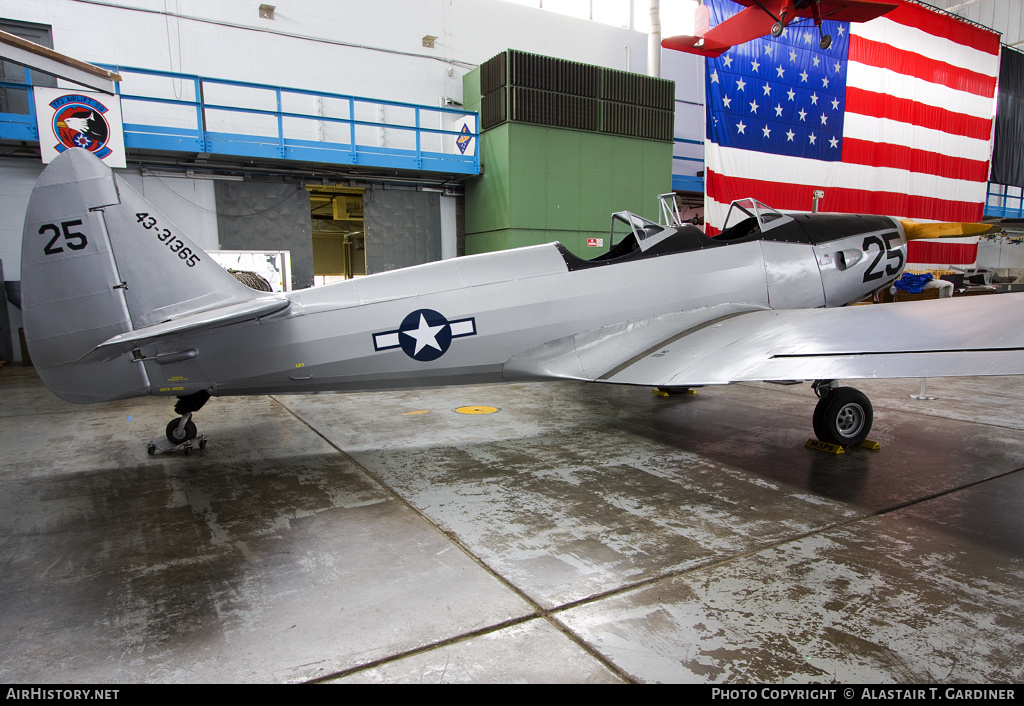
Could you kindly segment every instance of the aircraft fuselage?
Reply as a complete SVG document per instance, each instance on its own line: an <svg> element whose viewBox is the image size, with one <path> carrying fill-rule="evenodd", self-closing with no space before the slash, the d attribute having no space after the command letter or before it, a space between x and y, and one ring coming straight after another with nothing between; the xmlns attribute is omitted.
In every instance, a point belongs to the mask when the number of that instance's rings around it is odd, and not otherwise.
<svg viewBox="0 0 1024 706"><path fill-rule="evenodd" d="M142 361L153 394L182 395L208 388L216 395L372 390L569 377L584 380L598 379L621 362L605 342L628 333L631 349L653 347L675 332L743 311L837 306L860 298L897 277L905 258L905 244L892 220L882 219L875 231L817 243L756 239L754 233L738 242L571 270L572 258L552 244L443 261L287 294L291 306L273 315L141 347ZM189 349L195 356L168 363L159 362Z"/></svg>

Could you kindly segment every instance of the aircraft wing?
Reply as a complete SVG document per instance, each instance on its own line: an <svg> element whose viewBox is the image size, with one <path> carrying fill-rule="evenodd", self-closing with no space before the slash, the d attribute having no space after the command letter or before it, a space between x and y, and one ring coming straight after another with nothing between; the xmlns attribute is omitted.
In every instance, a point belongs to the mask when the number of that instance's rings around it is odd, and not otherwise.
<svg viewBox="0 0 1024 706"><path fill-rule="evenodd" d="M876 18L897 7L898 3L881 0L821 0L818 4L821 20L829 20L851 22L865 22ZM795 11L795 16L806 18L813 17L812 4L806 6ZM740 4L749 7L762 7L765 2L754 0L735 0Z"/></svg>
<svg viewBox="0 0 1024 706"><path fill-rule="evenodd" d="M739 45L769 33L777 18L779 2L766 3L762 0L737 0L747 7L712 28L699 37L682 35L665 38L662 42L662 47L713 58L721 55L735 45ZM897 7L897 3L877 0L820 0L816 8L813 3L796 11L791 17L814 18L817 9L820 19L853 22L866 22L878 17Z"/></svg>
<svg viewBox="0 0 1024 706"><path fill-rule="evenodd" d="M1024 364L1024 329L1013 323L1024 309L1024 294L1002 294L998 295L834 308L791 310L760 310L726 315L663 339L597 377L595 381L661 387L679 387L720 384L743 381L926 377L1018 374ZM607 343L621 349L622 339Z"/></svg>
<svg viewBox="0 0 1024 706"><path fill-rule="evenodd" d="M883 15L899 5L893 2L880 2L872 0L823 0L819 3L821 20L828 20L850 22L867 22ZM812 16L808 8L797 13L803 16L808 17Z"/></svg>

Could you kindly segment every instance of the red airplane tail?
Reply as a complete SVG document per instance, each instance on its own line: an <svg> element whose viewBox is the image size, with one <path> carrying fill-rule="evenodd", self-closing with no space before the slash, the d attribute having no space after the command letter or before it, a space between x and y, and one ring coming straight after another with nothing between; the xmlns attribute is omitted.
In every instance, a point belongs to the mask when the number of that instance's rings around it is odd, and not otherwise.
<svg viewBox="0 0 1024 706"><path fill-rule="evenodd" d="M662 46L665 48L713 58L719 56L731 48L731 45L724 45L713 42L707 42L705 38L683 35L665 38L662 42Z"/></svg>

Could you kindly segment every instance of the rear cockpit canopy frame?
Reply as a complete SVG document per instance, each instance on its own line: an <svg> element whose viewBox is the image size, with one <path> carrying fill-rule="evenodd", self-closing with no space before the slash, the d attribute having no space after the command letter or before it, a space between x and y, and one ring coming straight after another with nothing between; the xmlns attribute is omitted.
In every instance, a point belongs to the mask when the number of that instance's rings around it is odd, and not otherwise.
<svg viewBox="0 0 1024 706"><path fill-rule="evenodd" d="M620 211L612 214L610 234L610 246L614 247L616 243L616 237L618 233L620 242L632 234L641 250L645 252L676 232L676 228L659 224L637 215L629 211ZM620 229L617 234L616 228L617 224L625 227L625 233Z"/></svg>

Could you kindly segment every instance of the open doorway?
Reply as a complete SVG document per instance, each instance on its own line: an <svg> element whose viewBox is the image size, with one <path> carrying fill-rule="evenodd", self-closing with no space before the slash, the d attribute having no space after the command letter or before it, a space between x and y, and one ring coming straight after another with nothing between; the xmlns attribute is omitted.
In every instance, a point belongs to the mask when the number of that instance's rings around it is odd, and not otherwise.
<svg viewBox="0 0 1024 706"><path fill-rule="evenodd" d="M364 189L352 187L306 185L310 195L315 286L331 283L366 275L366 260L363 199Z"/></svg>

